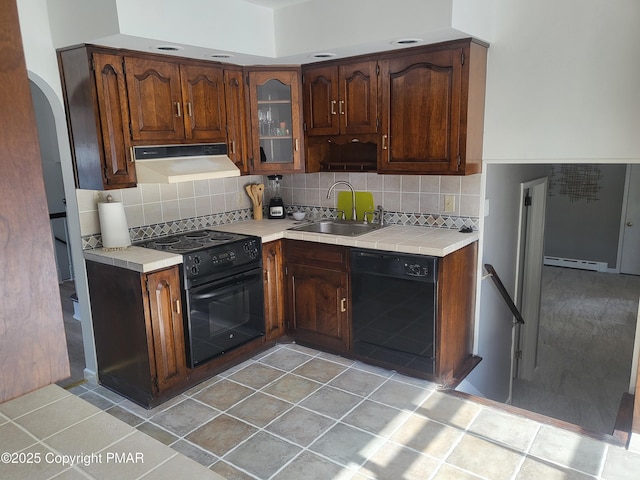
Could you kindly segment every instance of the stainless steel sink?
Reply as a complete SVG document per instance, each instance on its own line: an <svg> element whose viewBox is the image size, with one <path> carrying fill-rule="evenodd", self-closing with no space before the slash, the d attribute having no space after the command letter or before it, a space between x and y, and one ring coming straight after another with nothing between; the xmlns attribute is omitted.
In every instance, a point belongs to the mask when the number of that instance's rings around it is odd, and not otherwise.
<svg viewBox="0 0 640 480"><path fill-rule="evenodd" d="M366 223L362 221L332 220L322 220L289 228L288 230L308 232L329 234L347 236L357 236L377 230L384 227L378 224L370 223Z"/></svg>

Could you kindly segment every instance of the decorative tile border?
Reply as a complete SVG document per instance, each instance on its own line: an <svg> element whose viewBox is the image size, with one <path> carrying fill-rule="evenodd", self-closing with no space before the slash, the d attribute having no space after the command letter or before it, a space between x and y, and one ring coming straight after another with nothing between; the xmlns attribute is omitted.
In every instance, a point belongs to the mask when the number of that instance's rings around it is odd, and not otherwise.
<svg viewBox="0 0 640 480"><path fill-rule="evenodd" d="M252 219L252 208L247 208L234 211L208 215L163 223L131 228L129 229L130 237L133 243L157 237L227 224L239 221ZM465 227L470 227L474 230L478 230L479 218L475 217L466 217L446 216L434 214L396 212L384 211L384 224L432 227L433 228L458 229ZM309 206L292 205L286 207L286 212L302 211L306 212L309 218L319 219L324 218L338 218L338 212L337 208ZM102 239L101 234L82 236L82 246L83 250L98 248L102 247ZM378 221L377 212L373 222Z"/></svg>

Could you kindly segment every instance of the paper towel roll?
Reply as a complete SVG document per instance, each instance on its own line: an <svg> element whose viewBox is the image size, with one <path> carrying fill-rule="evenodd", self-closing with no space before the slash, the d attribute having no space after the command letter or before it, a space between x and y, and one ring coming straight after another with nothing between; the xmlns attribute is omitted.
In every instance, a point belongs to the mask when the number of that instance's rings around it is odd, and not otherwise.
<svg viewBox="0 0 640 480"><path fill-rule="evenodd" d="M120 202L98 202L98 209L102 240L103 248L125 248L131 244L127 222L123 204Z"/></svg>

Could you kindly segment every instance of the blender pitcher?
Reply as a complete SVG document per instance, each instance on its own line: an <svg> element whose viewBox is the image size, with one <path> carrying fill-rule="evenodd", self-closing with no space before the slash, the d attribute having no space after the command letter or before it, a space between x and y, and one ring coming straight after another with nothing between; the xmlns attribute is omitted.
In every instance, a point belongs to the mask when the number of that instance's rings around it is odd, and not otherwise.
<svg viewBox="0 0 640 480"><path fill-rule="evenodd" d="M270 194L270 199L269 203L268 216L269 219L285 219L285 211L284 204L282 200L281 190L281 186L280 182L284 176L281 175L268 175L268 190Z"/></svg>

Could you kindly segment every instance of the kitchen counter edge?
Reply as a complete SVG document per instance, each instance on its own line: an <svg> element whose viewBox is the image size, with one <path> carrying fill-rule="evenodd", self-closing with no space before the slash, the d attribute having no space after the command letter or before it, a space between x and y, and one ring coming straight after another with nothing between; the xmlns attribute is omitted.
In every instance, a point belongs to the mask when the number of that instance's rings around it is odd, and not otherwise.
<svg viewBox="0 0 640 480"><path fill-rule="evenodd" d="M390 225L375 231L355 237L351 237L287 230L301 222L286 220L249 220L210 227L211 229L261 237L263 244L283 238L353 247L413 254L443 257L478 240L479 232L463 233L453 229L413 226ZM106 250L99 248L84 251L84 258L88 260L112 265L144 273L155 271L182 263L182 255L153 250L133 245L121 250Z"/></svg>

